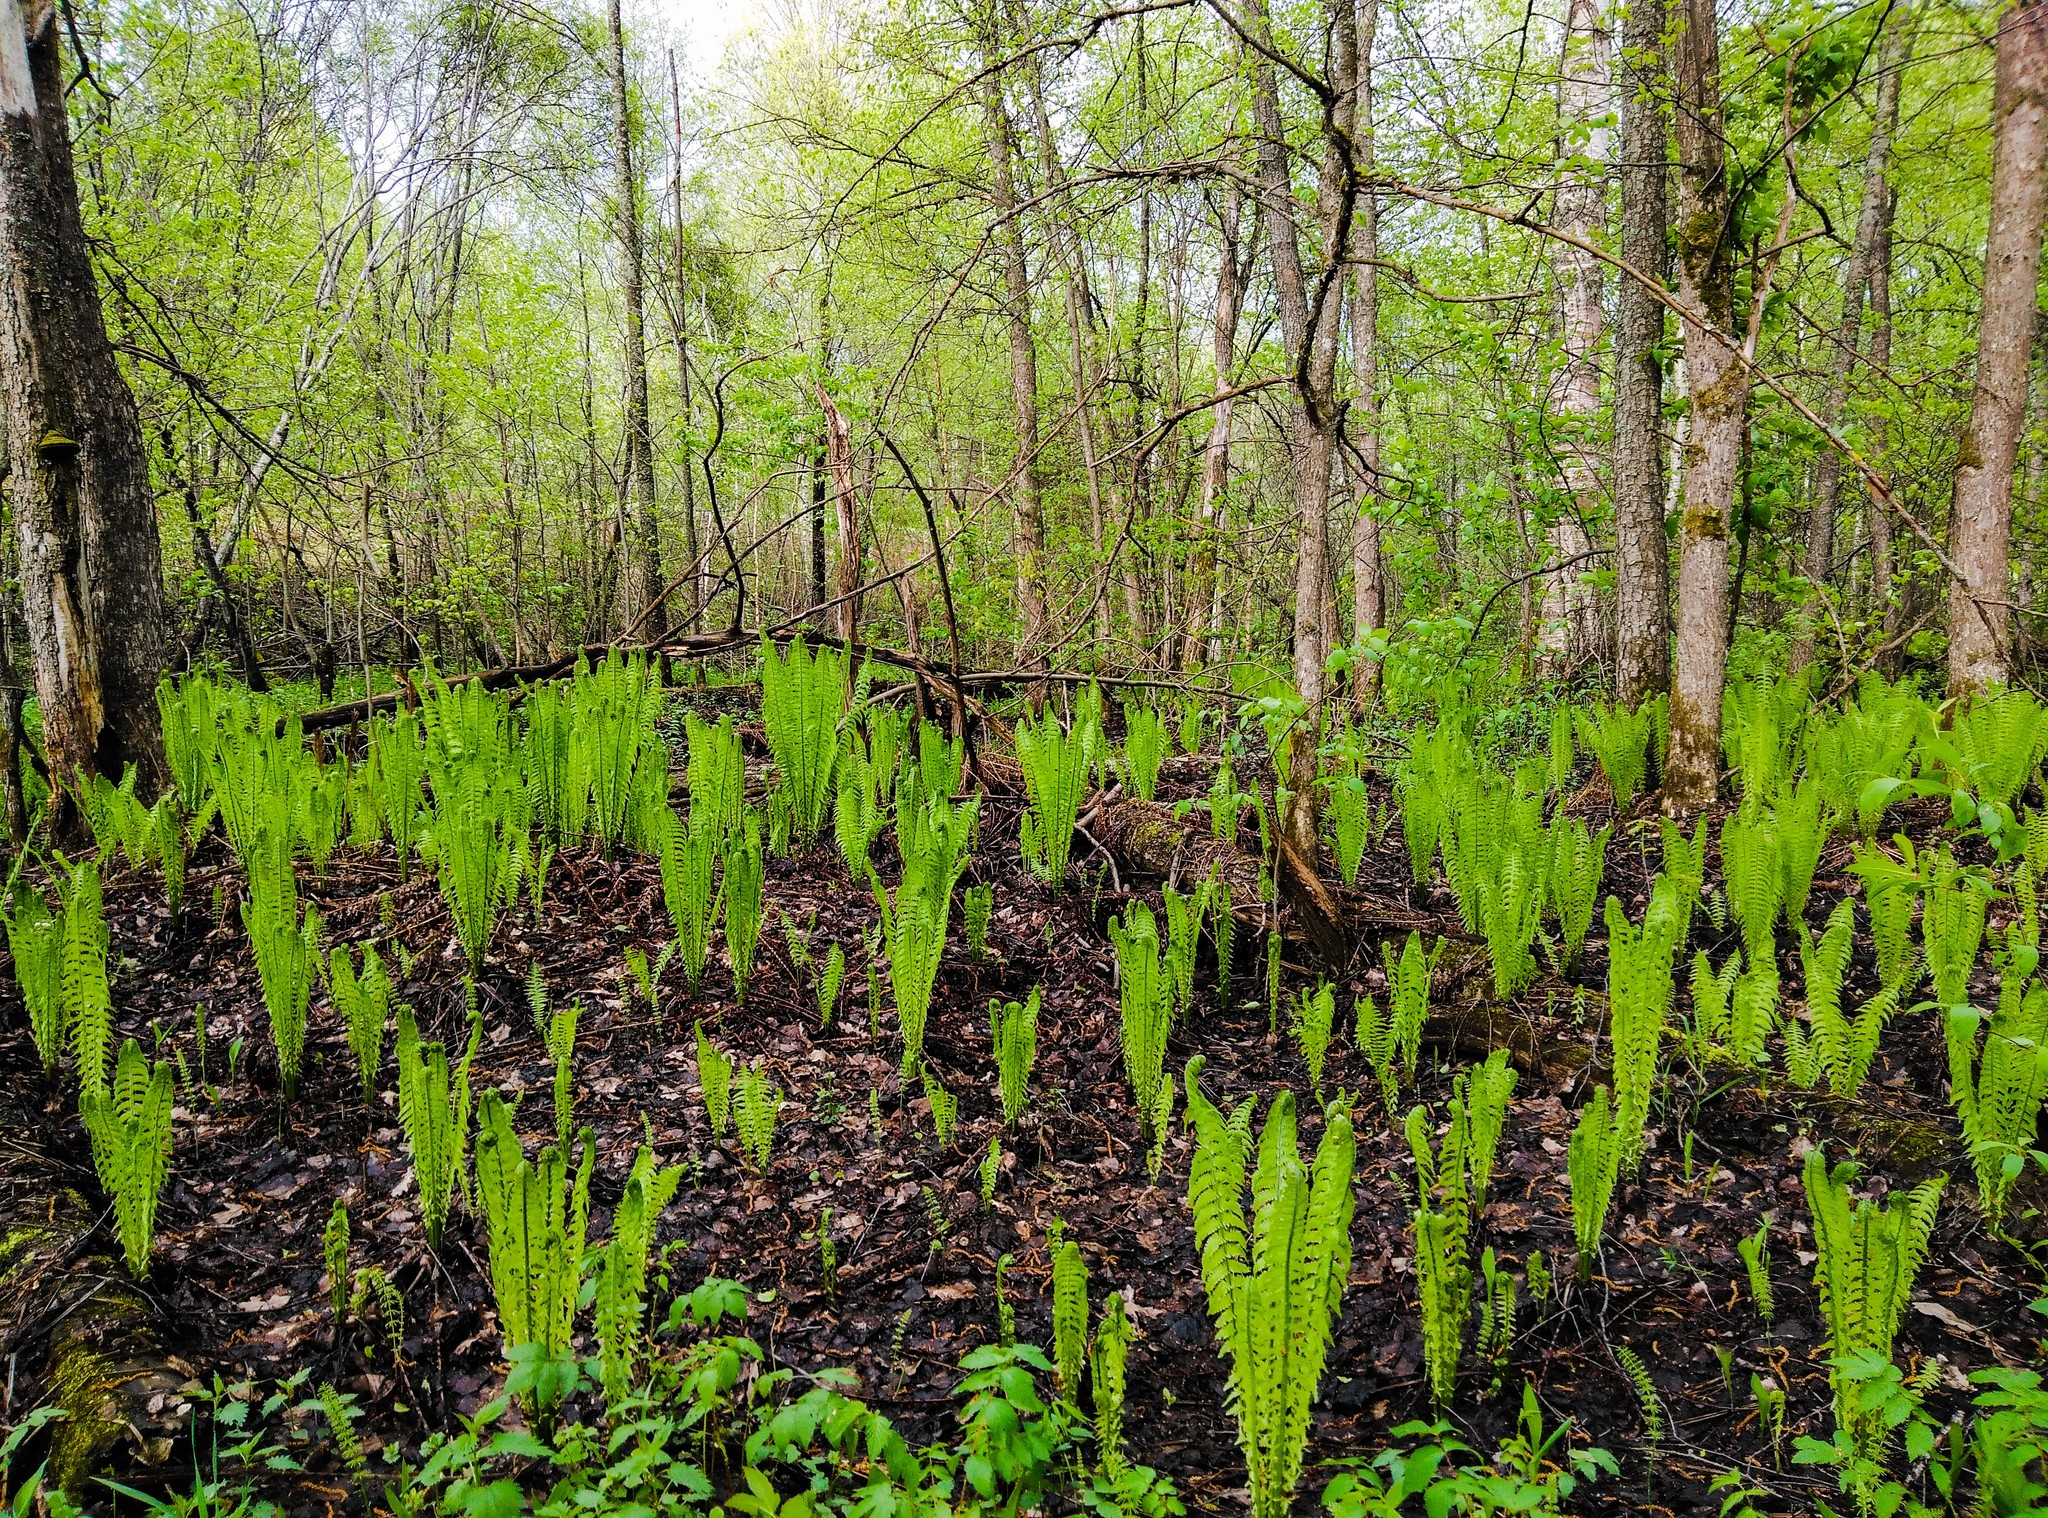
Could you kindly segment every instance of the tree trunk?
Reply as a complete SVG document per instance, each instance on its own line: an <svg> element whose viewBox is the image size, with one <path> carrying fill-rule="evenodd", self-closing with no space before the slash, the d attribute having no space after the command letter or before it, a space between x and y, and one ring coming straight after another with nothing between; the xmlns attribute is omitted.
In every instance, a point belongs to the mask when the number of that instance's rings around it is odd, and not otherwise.
<svg viewBox="0 0 2048 1518"><path fill-rule="evenodd" d="M984 16L982 106L991 173L991 207L995 220L993 233L1002 257L1015 435L1015 471L1011 489L1016 508L1013 544L1016 560L1018 607L1022 622L1020 664L1042 665L1047 637L1047 599L1044 522L1036 457L1039 441L1036 351L1030 320L1030 281L1016 189L1014 135L1003 91L998 23L992 9Z"/></svg>
<svg viewBox="0 0 2048 1518"><path fill-rule="evenodd" d="M1895 188L1888 194L1886 209L1873 252L1869 297L1873 321L1869 363L1881 381L1891 366L1892 312L1890 293L1892 229L1898 195ZM1893 596L1895 572L1891 515L1882 501L1867 496L1864 507L1871 548L1871 589L1875 611L1880 621L1881 641L1888 644L1896 631L1896 604ZM1888 426L1885 412L1880 408L1872 419L1869 443L1870 459L1881 470L1888 450ZM1879 667L1889 677L1902 661L1894 650L1881 657Z"/></svg>
<svg viewBox="0 0 2048 1518"><path fill-rule="evenodd" d="M16 526L25 626L42 716L46 760L53 781L81 782L95 773L117 778L133 762L142 794L153 795L165 776L155 697L163 644L161 565L155 505L135 402L108 340L81 218L68 129L57 7L48 0L0 0L0 259L4 259L4 294L0 294L0 392L4 392L8 480Z"/></svg>
<svg viewBox="0 0 2048 1518"><path fill-rule="evenodd" d="M1353 637L1361 642L1386 624L1386 599L1381 570L1381 529L1376 507L1378 472L1381 463L1378 379L1378 200L1369 191L1361 196L1357 212L1356 255L1359 261L1351 278L1352 400L1350 434L1359 461L1352 546ZM1378 18L1378 0L1359 0L1357 11L1357 91L1356 128L1360 172L1370 174L1374 168L1374 119L1372 57ZM1362 711L1380 688L1381 662L1361 657L1353 667L1352 696Z"/></svg>
<svg viewBox="0 0 2048 1518"><path fill-rule="evenodd" d="M1185 594L1185 630L1181 667L1192 672L1209 658L1209 643L1217 636L1220 605L1218 568L1223 531L1233 417L1233 401L1221 398L1212 406L1210 430L1203 454L1198 529L1190 561ZM1223 396L1232 386L1235 340L1241 304L1238 250L1242 196L1238 181L1232 178L1223 188L1218 214L1219 241L1214 320L1212 330L1214 379L1213 394Z"/></svg>
<svg viewBox="0 0 2048 1518"><path fill-rule="evenodd" d="M686 246L684 230L682 165L683 135L678 74L672 48L668 57L674 127L674 159L671 186L674 233L674 334L681 412L679 424L679 470L681 518L686 575L674 613L667 619L671 625L691 625L701 605L702 570L699 561L702 555L695 513L691 437L693 422L692 374L688 351L689 308Z"/></svg>
<svg viewBox="0 0 2048 1518"><path fill-rule="evenodd" d="M1975 384L1971 412L1954 478L1950 555L1957 573L1948 592L1949 686L1951 694L1979 693L2010 679L2009 547L2013 477L2024 415L2048 194L2048 5L2016 4L2005 12L1998 30L1991 199Z"/></svg>
<svg viewBox="0 0 2048 1518"><path fill-rule="evenodd" d="M1678 294L1685 309L1700 319L1681 322L1690 395L1683 501L1680 519L1676 630L1677 658L1669 711L1669 752L1662 785L1666 811L1690 814L1717 799L1722 698L1727 659L1728 537L1746 407L1747 380L1732 338L1733 266L1714 0L1678 0L1673 57L1674 119L1680 168L1677 251Z"/></svg>
<svg viewBox="0 0 2048 1518"><path fill-rule="evenodd" d="M620 0L608 4L608 66L612 96L617 234L620 246L625 314L624 353L627 400L626 490L632 502L628 514L636 575L630 577L621 620L629 626L655 603L664 585L656 512L644 322L644 272L638 201L639 188L632 157L632 135ZM659 634L660 627L642 627L648 636Z"/></svg>
<svg viewBox="0 0 2048 1518"><path fill-rule="evenodd" d="M1892 27L1880 49L1878 89L1854 243L1844 270L1841 315L1829 360L1829 385L1822 402L1820 416L1829 426L1839 430L1846 414L1850 384L1861 343L1864 308L1881 227L1890 212L1889 153L1896 122L1908 34L1903 24ZM1831 575L1836 522L1841 508L1841 455L1831 447L1823 447L1816 462L1814 490L1805 546L1805 575L1817 594L1824 594ZM1816 635L1810 627L1792 643L1789 665L1795 672L1813 661Z"/></svg>
<svg viewBox="0 0 2048 1518"><path fill-rule="evenodd" d="M1668 560L1661 447L1662 364L1658 354L1665 332L1664 306L1655 293L1626 277L1619 282L1616 300L1613 486L1616 523L1616 699L1632 708L1667 689L1669 658ZM1622 31L1625 88L1621 112L1621 254L1631 267L1653 279L1662 279L1667 259L1667 128L1662 101L1665 0L1628 0Z"/></svg>
<svg viewBox="0 0 2048 1518"><path fill-rule="evenodd" d="M1543 604L1536 651L1538 672L1556 677L1596 648L1597 612L1583 580L1591 542L1583 524L1599 504L1598 453L1593 433L1600 405L1598 354L1602 333L1602 267L1597 256L1561 240L1554 245L1561 300L1564 371L1560 379L1557 410L1564 423L1561 449L1564 479L1572 504L1549 526L1546 549L1556 567L1543 577ZM1558 144L1561 164L1568 162L1555 197L1559 229L1589 241L1596 239L1605 217L1605 172L1609 132L1603 125L1611 83L1608 33L1597 0L1569 0L1559 88L1559 120L1566 137Z"/></svg>

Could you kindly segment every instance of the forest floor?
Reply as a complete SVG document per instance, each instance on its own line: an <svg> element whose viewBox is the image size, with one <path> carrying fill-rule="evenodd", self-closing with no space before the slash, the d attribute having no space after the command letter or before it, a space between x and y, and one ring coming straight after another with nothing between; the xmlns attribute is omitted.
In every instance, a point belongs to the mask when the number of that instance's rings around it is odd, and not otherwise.
<svg viewBox="0 0 2048 1518"><path fill-rule="evenodd" d="M1124 899L1095 878L1051 895L1020 867L1015 800L987 801L971 878L997 887L986 959L971 959L956 923L931 1013L926 1059L961 1102L954 1144L937 1148L922 1091L899 1092L893 1016L871 1033L862 931L878 919L874 900L829 848L771 862L759 967L742 1006L717 965L693 998L672 969L654 1016L621 976L627 946L654 955L670 935L654 862L566 852L552 867L541 922L523 907L503 924L479 991L484 1030L475 1083L534 1093L519 1126L545 1127L552 1068L528 1010L526 979L537 963L557 1004L581 1000L575 1111L597 1136L592 1238L601 1237L636 1147L650 1129L660 1159L696 1167L659 1227L680 1289L716 1273L758 1292L749 1327L774 1363L853 1371L861 1396L919 1438L950 1428L959 1358L996 1335L995 1267L1005 1253L1020 1339L1050 1342L1049 1223L1083 1246L1093 1299L1124 1290L1141 1335L1132 1352L1126 1436L1133 1457L1173 1477L1193 1510L1239 1508L1244 1480L1184 1198L1192 1138L1177 1131L1153 1184L1123 1073L1107 920ZM1902 1363L1939 1362L1928 1405L1941 1418L1968 1401L1967 1372L2036 1358L2038 1277L2023 1254L1982 1229L1944 1096L1943 1043L1931 1012L1897 1019L1860 1098L1850 1103L1730 1071L1695 1075L1675 1049L1645 1169L1616 1195L1602 1267L1591 1283L1529 1302L1496 1391L1493 1370L1469 1354L1450 1422L1483 1452L1513 1427L1526 1377L1575 1441L1613 1451L1623 1470L1571 1502L1576 1511L1714 1513L1711 1477L1738 1468L1770 1512L1810 1512L1833 1492L1830 1475L1791 1464L1792 1439L1833 1426L1800 1158L1815 1141L1897 1186L1947 1169L1952 1185L1899 1342ZM157 876L107 871L119 1031L149 1039L153 1027L195 1064L194 1007L205 1007L214 1102L181 1107L149 1295L174 1363L200 1377L270 1382L307 1367L358 1396L367 1444L411 1447L495 1395L503 1372L479 1225L458 1208L439 1260L425 1250L392 1093L366 1113L338 1020L317 997L303 1091L281 1108L256 972L234 909L240 878L218 841L194 857L183 918L169 918ZM1596 1079L1606 961L1597 925L1578 967L1492 1008L1483 955L1455 940L1438 969L1433 1022L1414 1099L1440 1107L1459 1067L1519 1027L1521 1076L1474 1255L1487 1244L1518 1267L1540 1248L1565 1284L1573 1247L1564 1155L1577 1108ZM1361 1091L1353 1269L1314 1421L1305 1503L1326 1479L1314 1462L1378 1452L1400 1422L1430 1417L1411 1257L1412 1160L1360 1054L1333 1039L1324 1092ZM416 1008L423 1036L461 1045L466 1017L463 967L432 878L344 846L305 893L320 905L328 944L397 940L417 951L395 997ZM1219 1102L1309 1087L1294 1041L1269 1029L1261 946L1243 931L1227 997L1204 961L1194 1014L1175 1032L1167 1068L1206 1054L1205 1087ZM75 1107L40 1075L10 975L0 1025L0 1106L12 1149L41 1151L87 1199L98 1197ZM1379 948L1418 922L1458 935L1449 891L1411 892L1397 822L1345 897L1358 952L1338 983L1340 1031L1358 992L1384 993ZM712 1137L695 1081L694 1021L740 1061L763 1059L785 1098L769 1172L755 1176ZM1036 984L1045 997L1030 1109L1009 1134L992 1207L981 1206L976 1167L1000 1121L989 1043L989 998L1022 999ZM323 1277L322 1231L337 1196L352 1213L354 1262L382 1267L405 1296L403 1364L363 1329L338 1338ZM1 1426L35 1406L49 1314L24 1302L0 1309L0 1348L10 1355ZM828 1027L784 947L781 913L847 952L840 1014ZM1639 917L1660 852L1654 815L1641 807L1616 829L1605 886ZM1776 1317L1761 1320L1734 1246L1771 1215ZM330 1512L346 1489L333 1455L312 1450L291 1507ZM1751 1372L1776 1378L1789 1395L1780 1469L1751 1402ZM1664 1410L1657 1445L1614 1351L1627 1345L1648 1365ZM1807 915L1816 923L1849 888L1846 839L1825 854ZM1174 759L1161 780L1165 800L1206 789L1205 760ZM840 1260L835 1293L826 1293L814 1228L829 1207ZM1719 961L1734 941L1699 911L1692 941ZM1860 933L1850 995L1876 989L1867 936ZM1899 808L1891 821L1925 837L1941 819ZM1798 960L1781 934L1786 999L1799 996ZM1591 786L1573 803L1601 821L1605 795ZM1303 1102L1303 1144L1313 1147L1321 1118ZM1288 995L1314 980L1289 954Z"/></svg>

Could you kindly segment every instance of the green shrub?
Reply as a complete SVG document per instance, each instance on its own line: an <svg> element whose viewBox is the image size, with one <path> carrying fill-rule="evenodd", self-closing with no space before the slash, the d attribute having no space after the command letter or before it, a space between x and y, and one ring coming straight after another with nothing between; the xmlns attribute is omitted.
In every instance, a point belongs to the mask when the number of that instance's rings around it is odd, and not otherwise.
<svg viewBox="0 0 2048 1518"><path fill-rule="evenodd" d="M993 1049L997 1068L1004 1124L1015 1124L1028 1100L1028 1082L1037 1054L1037 1028L1041 1002L1040 988L1035 985L1024 1003L990 1000L990 1014Z"/></svg>
<svg viewBox="0 0 2048 1518"><path fill-rule="evenodd" d="M1157 777L1167 750L1168 738L1165 723L1157 710L1139 700L1124 704L1126 739L1122 766L1134 795L1149 801L1156 797Z"/></svg>
<svg viewBox="0 0 2048 1518"><path fill-rule="evenodd" d="M1026 864L1039 879L1057 887L1065 881L1074 829L1103 742L1099 725L1083 705L1070 733L1049 709L1039 721L1019 720L1015 730L1015 747L1031 806L1022 824L1021 846Z"/></svg>
<svg viewBox="0 0 2048 1518"><path fill-rule="evenodd" d="M845 707L845 672L843 656L827 646L813 654L801 638L791 640L786 655L778 655L773 644L764 637L762 645L762 709L764 732L790 808L791 827L797 839L808 846L823 834L834 800L834 772L840 752L839 726Z"/></svg>

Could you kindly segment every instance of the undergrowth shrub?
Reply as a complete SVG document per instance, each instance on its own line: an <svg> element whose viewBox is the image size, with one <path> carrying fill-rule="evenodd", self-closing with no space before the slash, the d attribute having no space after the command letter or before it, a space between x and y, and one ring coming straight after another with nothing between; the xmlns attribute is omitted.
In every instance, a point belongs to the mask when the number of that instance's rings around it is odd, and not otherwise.
<svg viewBox="0 0 2048 1518"><path fill-rule="evenodd" d="M399 1116L412 1161L420 1203L422 1225L430 1248L439 1251L453 1197L459 1188L467 1195L466 1158L471 1096L470 1070L482 1033L481 1016L472 1013L468 1046L459 1065L451 1072L445 1044L420 1040L411 1006L400 1005L396 1041Z"/></svg>
<svg viewBox="0 0 2048 1518"><path fill-rule="evenodd" d="M1075 824L1103 743L1099 723L1085 704L1078 704L1073 730L1065 729L1049 707L1039 720L1021 719L1015 728L1015 749L1031 805L1022 822L1020 845L1026 865L1040 880L1056 887L1065 882Z"/></svg>
<svg viewBox="0 0 2048 1518"><path fill-rule="evenodd" d="M991 999L990 1010L992 1041L1005 1124L1015 1124L1028 1101L1028 1082L1037 1054L1037 1028L1041 1003L1040 988L1035 985L1024 1003Z"/></svg>
<svg viewBox="0 0 2048 1518"><path fill-rule="evenodd" d="M81 1092L80 1109L100 1183L114 1204L117 1229L129 1274L139 1281L148 1275L159 1196L168 1173L172 1142L173 1069L169 1061L149 1062L136 1039L123 1042L111 1088Z"/></svg>
<svg viewBox="0 0 2048 1518"><path fill-rule="evenodd" d="M820 647L814 655L801 638L792 639L783 656L765 636L761 647L763 728L790 810L790 825L797 840L807 845L821 837L834 801L833 776L840 750L839 726L845 707L845 671L843 656L829 647Z"/></svg>

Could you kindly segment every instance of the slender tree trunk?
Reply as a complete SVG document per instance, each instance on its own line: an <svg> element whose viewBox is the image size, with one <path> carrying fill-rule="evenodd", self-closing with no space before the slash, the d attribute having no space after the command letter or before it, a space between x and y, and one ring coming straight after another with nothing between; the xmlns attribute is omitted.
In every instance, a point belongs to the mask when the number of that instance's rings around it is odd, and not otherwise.
<svg viewBox="0 0 2048 1518"><path fill-rule="evenodd" d="M1676 815L1709 806L1717 797L1722 699L1727 660L1728 540L1748 385L1730 329L1733 315L1732 237L1719 82L1718 34L1713 0L1678 0L1673 51L1674 119L1680 168L1677 251L1678 294L1685 308L1705 321L1682 321L1690 400L1676 598L1677 659L1669 710L1669 751L1663 782L1664 807Z"/></svg>
<svg viewBox="0 0 2048 1518"><path fill-rule="evenodd" d="M82 223L67 118L58 8L51 0L0 0L0 345L0 402L5 408L7 476L16 528L25 627L41 712L46 760L53 780L77 783L99 773L115 779L133 762L143 794L153 795L165 777L155 692L163 654L161 562L155 504L135 401L109 343Z"/></svg>
<svg viewBox="0 0 2048 1518"><path fill-rule="evenodd" d="M682 175L683 133L679 81L673 49L668 55L674 135L671 187L673 228L674 338L680 400L678 453L683 554L687 571L670 624L689 625L701 606L702 554L694 506L694 467L692 461L693 404L691 367L688 350L689 303Z"/></svg>
<svg viewBox="0 0 2048 1518"><path fill-rule="evenodd" d="M1047 633L1047 591L1044 520L1036 455L1039 443L1038 385L1035 343L1030 322L1030 281L1016 188L1014 135L1001 80L999 24L992 7L984 17L982 105L991 174L991 208L995 218L994 237L1002 257L1015 437L1014 526L1018 604L1022 625L1020 664L1042 665Z"/></svg>
<svg viewBox="0 0 2048 1518"><path fill-rule="evenodd" d="M1829 385L1822 401L1820 416L1831 427L1840 428L1846 414L1851 380L1862 341L1863 317L1876 249L1890 207L1889 158L1909 34L1902 23L1889 31L1879 52L1879 77L1856 232L1844 272L1841 314L1829 360ZM1816 463L1814 488L1805 544L1805 574L1818 594L1825 594L1832 568L1836 524L1841 508L1841 457L1833 448L1822 448ZM1795 672L1813 661L1815 635L1810 627L1793 640L1789 664Z"/></svg>
<svg viewBox="0 0 2048 1518"><path fill-rule="evenodd" d="M1185 594L1186 624L1181 663L1190 672L1204 663L1210 642L1216 636L1220 599L1217 595L1219 552L1223 532L1233 414L1233 401L1221 398L1212 406L1210 430L1204 451L1200 490L1198 527L1190 563ZM1224 185L1218 212L1219 247L1214 319L1212 327L1214 394L1221 397L1231 388L1241 299L1238 262L1239 224L1243 199L1237 179Z"/></svg>
<svg viewBox="0 0 2048 1518"><path fill-rule="evenodd" d="M1563 473L1572 504L1549 527L1546 550L1557 567L1543 577L1543 603L1536 650L1538 671L1555 677L1593 650L1597 639L1596 609L1583 582L1591 543L1583 524L1598 506L1598 449L1593 434L1601 400L1598 355L1602 334L1602 266L1596 256L1561 240L1555 244L1556 274L1561 294L1564 365L1556 407L1564 424ZM1556 194L1556 212L1560 229L1588 241L1596 238L1605 218L1605 173L1609 131L1603 126L1611 83L1608 33L1598 0L1569 0L1559 90L1559 120L1568 136L1559 145L1560 161L1570 160Z"/></svg>
<svg viewBox="0 0 2048 1518"><path fill-rule="evenodd" d="M1613 483L1616 523L1616 698L1631 708L1668 688L1669 639L1668 568L1661 444L1662 364L1658 354L1665 334L1665 309L1655 293L1626 278L1619 281L1616 299ZM1665 0L1627 0L1622 33L1625 88L1621 112L1621 253L1631 267L1653 278L1662 278L1667 259L1667 125L1663 106Z"/></svg>
<svg viewBox="0 0 2048 1518"><path fill-rule="evenodd" d="M2010 680L2010 544L2013 480L2025 410L2048 194L2048 5L2036 0L2007 9L1998 28L1991 201L1973 402L1953 483L1950 555L1957 573L1948 590L1949 680L1951 694L1975 694Z"/></svg>
<svg viewBox="0 0 2048 1518"><path fill-rule="evenodd" d="M1890 191L1873 252L1869 297L1873 320L1869 362L1880 379L1889 371L1892 339L1892 308L1890 294L1892 228L1897 199L1896 189ZM1893 597L1895 568L1891 517L1884 504L1867 496L1864 509L1871 548L1871 591L1884 642L1888 644L1896 630L1896 605ZM1887 416L1881 407L1872 418L1869 443L1871 461L1883 470L1889 442ZM1888 674L1902 662L1888 652L1879 663Z"/></svg>
<svg viewBox="0 0 2048 1518"><path fill-rule="evenodd" d="M627 396L626 489L632 504L627 512L636 574L630 577L622 618L628 626L658 599L664 584L656 510L644 322L644 271L638 200L639 184L633 161L633 146L620 0L610 0L607 11L609 49L607 59L612 97L617 234L620 245L625 326L625 376ZM657 634L663 629L651 626L641 629L648 636Z"/></svg>
<svg viewBox="0 0 2048 1518"><path fill-rule="evenodd" d="M1359 461L1352 544L1353 637L1360 641L1386 625L1386 597L1381 565L1381 524L1377 513L1378 473L1381 461L1378 379L1378 280L1379 234L1377 197L1369 191L1359 197L1355 241L1357 262L1350 281L1350 324L1353 392L1349 431ZM1378 0L1359 0L1357 7L1357 94L1356 123L1359 169L1367 175L1375 169L1375 128L1372 60L1379 10ZM1380 689L1381 662L1363 657L1353 666L1352 695L1362 711Z"/></svg>

